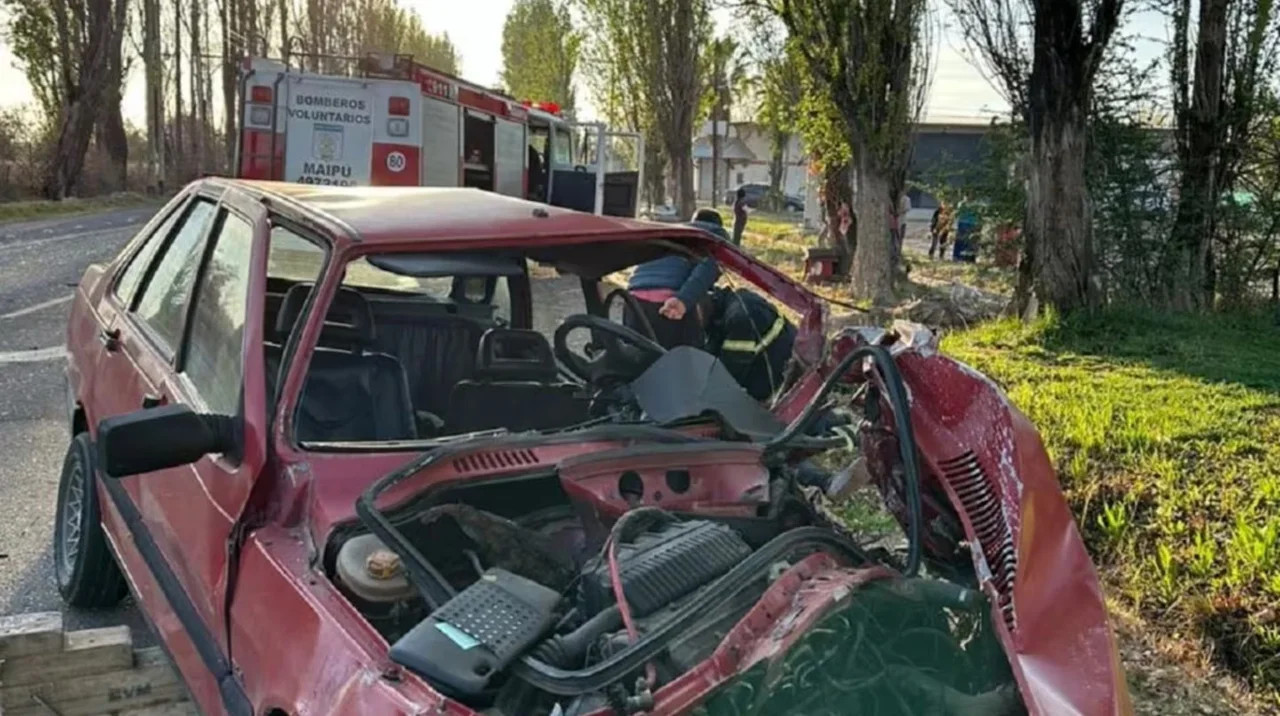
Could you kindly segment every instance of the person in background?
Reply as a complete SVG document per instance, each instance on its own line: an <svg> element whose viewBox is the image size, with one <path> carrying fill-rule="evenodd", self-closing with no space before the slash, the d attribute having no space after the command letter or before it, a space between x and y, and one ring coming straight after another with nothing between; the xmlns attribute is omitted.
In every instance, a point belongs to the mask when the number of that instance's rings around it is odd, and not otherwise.
<svg viewBox="0 0 1280 716"><path fill-rule="evenodd" d="M670 254L637 266L628 281L627 290L636 298L643 316L637 316L629 306L624 312L624 324L645 334L645 324L652 327L656 341L665 348L685 345L702 348L705 342L703 325L709 292L719 277L719 267L711 256L698 260L676 254ZM695 214L689 223L727 241L729 237L723 226L719 213L710 209L702 209Z"/></svg>
<svg viewBox="0 0 1280 716"><path fill-rule="evenodd" d="M731 241L736 246L741 246L742 235L745 229L748 217L746 197L746 192L742 187L738 187L736 194L736 198L733 207L734 220L732 237Z"/></svg>
<svg viewBox="0 0 1280 716"><path fill-rule="evenodd" d="M932 215L930 225L930 231L931 241L929 251L930 260L935 257L935 250L938 259L945 259L945 251L950 228L949 223L949 209L944 202L940 202Z"/></svg>

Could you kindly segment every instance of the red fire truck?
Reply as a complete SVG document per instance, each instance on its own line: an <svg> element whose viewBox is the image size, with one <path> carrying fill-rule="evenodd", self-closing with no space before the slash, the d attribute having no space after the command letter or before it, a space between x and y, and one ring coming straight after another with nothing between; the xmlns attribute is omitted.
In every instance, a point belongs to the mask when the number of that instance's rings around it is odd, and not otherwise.
<svg viewBox="0 0 1280 716"><path fill-rule="evenodd" d="M472 187L587 212L635 217L642 172L620 168L620 145L633 147L626 153L637 161L643 154L643 139L636 133L611 132L600 123L574 123L561 116L556 105L522 102L417 63L407 55L373 55L346 61L352 72L344 75L303 71L286 60L246 58L241 76L242 126L236 165L239 177L319 184Z"/></svg>

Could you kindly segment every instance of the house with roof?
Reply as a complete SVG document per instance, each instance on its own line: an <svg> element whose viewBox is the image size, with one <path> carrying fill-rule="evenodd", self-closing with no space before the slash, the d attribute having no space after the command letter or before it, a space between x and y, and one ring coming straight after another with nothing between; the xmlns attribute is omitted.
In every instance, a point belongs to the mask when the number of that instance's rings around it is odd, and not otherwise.
<svg viewBox="0 0 1280 716"><path fill-rule="evenodd" d="M720 149L720 167L717 187L713 187L713 153L712 122L708 121L700 126L693 145L694 175L697 200L709 202L714 194L722 200L726 193L741 184L756 183L769 185L770 181L770 162L772 155L772 140L764 127L753 122L718 122ZM807 179L807 159L798 136L792 135L783 150L783 178L780 187L785 195L803 196Z"/></svg>

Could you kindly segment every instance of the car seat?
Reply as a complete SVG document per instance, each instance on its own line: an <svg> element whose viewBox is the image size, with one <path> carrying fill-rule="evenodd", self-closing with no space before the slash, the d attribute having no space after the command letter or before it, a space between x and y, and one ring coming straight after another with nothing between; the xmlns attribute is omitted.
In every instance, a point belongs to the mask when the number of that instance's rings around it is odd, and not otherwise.
<svg viewBox="0 0 1280 716"><path fill-rule="evenodd" d="M536 331L494 327L480 337L474 377L458 382L451 394L444 425L450 435L500 428L516 431L546 429L570 425L587 420L589 402L580 385L563 380L559 375L551 347L545 336Z"/></svg>
<svg viewBox="0 0 1280 716"><path fill-rule="evenodd" d="M341 286L337 291L325 317L321 335L312 356L295 418L295 435L300 442L380 441L413 439L417 437L407 379L403 366L394 356L368 350L375 345L375 328L368 302L357 290ZM288 337L300 317L313 286L309 284L296 284L285 294L276 321L276 336ZM278 374L283 348L281 344L267 343L266 350L268 378L273 381Z"/></svg>

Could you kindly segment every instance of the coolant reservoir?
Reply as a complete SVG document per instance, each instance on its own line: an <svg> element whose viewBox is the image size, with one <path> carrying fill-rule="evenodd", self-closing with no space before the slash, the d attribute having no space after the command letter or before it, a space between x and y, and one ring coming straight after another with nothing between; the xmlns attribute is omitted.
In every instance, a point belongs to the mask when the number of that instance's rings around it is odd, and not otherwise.
<svg viewBox="0 0 1280 716"><path fill-rule="evenodd" d="M346 541L339 550L336 562L336 573L340 586L357 598L369 603L392 603L413 599L417 593L406 577L400 557L389 549L373 534L364 534Z"/></svg>

